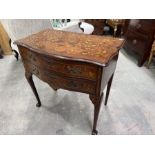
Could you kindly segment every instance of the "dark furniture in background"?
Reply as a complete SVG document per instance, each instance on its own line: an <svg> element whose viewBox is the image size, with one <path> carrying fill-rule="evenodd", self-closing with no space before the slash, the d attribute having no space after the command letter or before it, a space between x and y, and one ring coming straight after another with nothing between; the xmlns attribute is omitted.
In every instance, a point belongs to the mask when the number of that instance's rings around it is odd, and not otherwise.
<svg viewBox="0 0 155 155"><path fill-rule="evenodd" d="M106 106L109 94L111 85L117 62L119 49L120 49L123 43L123 40L118 39L110 37L103 37L87 35L75 33L47 29L36 34L15 42L18 46L24 64L25 70L25 75L35 95L38 102L36 106L41 107L41 102L34 84L32 77L32 75L35 75L42 80L46 82L55 90L62 88L68 90L86 93L89 94L90 99L94 106L94 118L92 134L98 134L96 129L99 112L102 101L103 95L103 91L107 84L107 90L105 100L105 104Z"/></svg>
<svg viewBox="0 0 155 155"><path fill-rule="evenodd" d="M84 21L87 23L92 24L94 26L94 30L92 34L95 35L103 35L104 30L104 26L106 23L106 19L85 19Z"/></svg>
<svg viewBox="0 0 155 155"><path fill-rule="evenodd" d="M96 35L113 35L115 37L121 37L122 33L123 33L122 29L124 24L124 20L122 19L85 19L84 21L87 23L92 24L94 27L94 32L91 34ZM107 29L108 27L108 31Z"/></svg>
<svg viewBox="0 0 155 155"><path fill-rule="evenodd" d="M125 19L127 20L124 20L124 24L122 30L122 35L124 36L126 34L130 20L129 19Z"/></svg>
<svg viewBox="0 0 155 155"><path fill-rule="evenodd" d="M143 65L147 59L149 57L153 41L154 41L155 29L155 20L149 19L134 19L130 20L126 20L124 26L124 36L126 41L124 45L124 48L128 51L132 51L138 54L139 58L138 59L138 65L139 67Z"/></svg>

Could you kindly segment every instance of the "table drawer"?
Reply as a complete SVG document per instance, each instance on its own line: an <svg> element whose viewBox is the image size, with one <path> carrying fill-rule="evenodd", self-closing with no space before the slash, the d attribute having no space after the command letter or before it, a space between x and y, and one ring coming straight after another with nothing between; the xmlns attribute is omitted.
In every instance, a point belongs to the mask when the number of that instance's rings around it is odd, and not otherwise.
<svg viewBox="0 0 155 155"><path fill-rule="evenodd" d="M96 88L96 82L86 80L82 79L73 78L69 77L63 77L59 75L58 75L54 72L50 72L47 70L43 70L32 64L27 61L25 63L25 67L28 72L30 72L35 75L42 80L46 82L50 85L55 87L56 88L60 88L69 90L78 91L85 93L95 94Z"/></svg>
<svg viewBox="0 0 155 155"><path fill-rule="evenodd" d="M139 33L133 32L132 30L128 30L127 34L126 35L126 39L125 37L126 41L126 45L127 43L132 49L133 50L137 51L138 52L144 51L146 49L147 45L147 41L148 37Z"/></svg>
<svg viewBox="0 0 155 155"><path fill-rule="evenodd" d="M34 52L30 51L25 51L21 53L22 57L33 64L39 67L39 68L46 69L50 71L53 71L58 72L66 76L80 78L82 78L96 81L97 79L98 68L94 65L90 64L83 64L79 62L80 63L74 63L74 61L60 60L60 58L57 62L56 58L52 59L53 58L48 58L47 56L43 56Z"/></svg>
<svg viewBox="0 0 155 155"><path fill-rule="evenodd" d="M146 34L150 33L154 33L153 32L155 28L154 29L155 20L147 20L149 19L145 20L138 20L134 19L136 20L131 20L130 23L132 24L129 24L129 28L131 29L135 29L135 31Z"/></svg>
<svg viewBox="0 0 155 155"><path fill-rule="evenodd" d="M56 87L65 89L67 90L76 91L80 92L79 91L84 93L95 94L96 87L96 83L91 81L87 81L82 79L72 78L65 78L57 75L53 73L46 72L44 73L45 77L43 77L43 80L48 81L49 85L50 83L56 85Z"/></svg>
<svg viewBox="0 0 155 155"><path fill-rule="evenodd" d="M83 64L79 62L80 63L74 63L74 61L69 61L69 62L64 60L60 61L55 61L57 60L46 58L48 57L43 57L45 65L46 65L49 70L51 70L62 73L67 76L74 77L84 78L92 80L97 80L97 76L98 68L92 65Z"/></svg>

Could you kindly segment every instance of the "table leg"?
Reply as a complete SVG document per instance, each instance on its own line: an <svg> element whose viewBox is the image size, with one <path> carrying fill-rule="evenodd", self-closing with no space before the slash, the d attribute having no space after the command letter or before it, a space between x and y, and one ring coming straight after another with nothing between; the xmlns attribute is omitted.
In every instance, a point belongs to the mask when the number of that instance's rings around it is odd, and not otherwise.
<svg viewBox="0 0 155 155"><path fill-rule="evenodd" d="M9 43L10 47L13 53L14 52L15 53L15 57L17 60L18 62L19 55L17 51L12 48L11 44L12 40L10 38Z"/></svg>
<svg viewBox="0 0 155 155"><path fill-rule="evenodd" d="M147 66L149 68L153 55L153 49L150 54L149 60Z"/></svg>
<svg viewBox="0 0 155 155"><path fill-rule="evenodd" d="M33 73L27 72L26 71L25 76L28 82L31 87L34 94L38 102L36 105L38 107L42 106L41 105L41 102L38 94L35 86L33 81L32 74Z"/></svg>
<svg viewBox="0 0 155 155"><path fill-rule="evenodd" d="M103 97L103 92L100 97L95 97L97 96L90 95L90 98L92 102L94 105L94 117L93 126L92 135L97 135L98 133L98 131L96 130L98 118L101 105Z"/></svg>
<svg viewBox="0 0 155 155"><path fill-rule="evenodd" d="M116 25L114 28L114 37L116 37L117 27Z"/></svg>
<svg viewBox="0 0 155 155"><path fill-rule="evenodd" d="M113 73L108 83L107 88L106 94L105 103L103 104L107 105L107 103L108 99L111 86L113 78L113 74L114 75Z"/></svg>

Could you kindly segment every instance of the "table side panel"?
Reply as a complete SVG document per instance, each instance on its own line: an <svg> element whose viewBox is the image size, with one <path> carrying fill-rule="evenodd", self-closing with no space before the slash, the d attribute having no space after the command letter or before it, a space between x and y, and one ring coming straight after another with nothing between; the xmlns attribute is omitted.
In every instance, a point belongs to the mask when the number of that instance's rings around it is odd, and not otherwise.
<svg viewBox="0 0 155 155"><path fill-rule="evenodd" d="M111 61L108 66L104 67L103 68L102 73L101 84L100 93L101 95L110 78L113 74L115 71L117 63L118 57L118 55L114 57Z"/></svg>

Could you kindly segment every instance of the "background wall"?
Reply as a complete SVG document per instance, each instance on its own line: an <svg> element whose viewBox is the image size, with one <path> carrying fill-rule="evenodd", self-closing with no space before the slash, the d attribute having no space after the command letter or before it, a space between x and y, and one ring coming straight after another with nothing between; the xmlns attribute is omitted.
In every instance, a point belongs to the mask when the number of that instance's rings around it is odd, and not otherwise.
<svg viewBox="0 0 155 155"><path fill-rule="evenodd" d="M0 21L4 27L12 41L14 41L21 38L25 37L31 34L36 33L42 30L47 28L51 28L51 25L50 20L46 19L1 19ZM18 50L16 46L17 45L12 44L12 47L17 50Z"/></svg>
<svg viewBox="0 0 155 155"><path fill-rule="evenodd" d="M0 19L0 21L7 32L12 41L14 41L27 36L40 31L48 28L52 28L52 25L50 19ZM78 24L79 20L77 19L72 19L71 22L67 23L67 26L59 29L62 30L75 32L82 33L82 32L79 28ZM12 47L17 50L18 50L16 46L17 45L12 44Z"/></svg>
<svg viewBox="0 0 155 155"><path fill-rule="evenodd" d="M34 19L36 20L32 19L2 19L1 21L4 26L6 29L6 30L11 38L11 39L15 40L13 39L19 39L23 37L25 37L30 34L35 33L47 28L51 28L51 25L50 20L46 19Z"/></svg>

